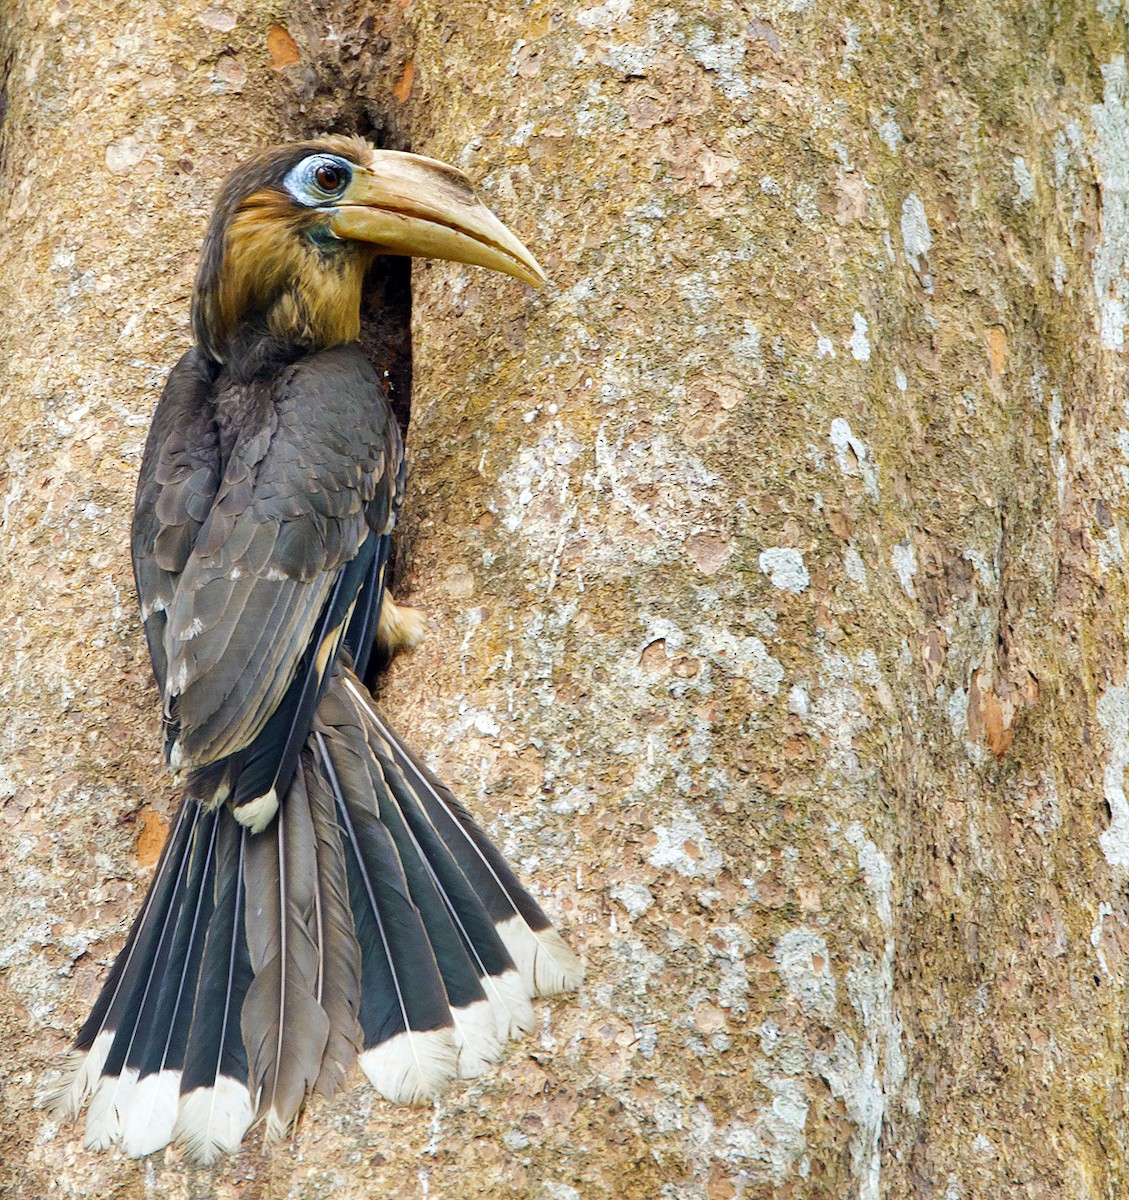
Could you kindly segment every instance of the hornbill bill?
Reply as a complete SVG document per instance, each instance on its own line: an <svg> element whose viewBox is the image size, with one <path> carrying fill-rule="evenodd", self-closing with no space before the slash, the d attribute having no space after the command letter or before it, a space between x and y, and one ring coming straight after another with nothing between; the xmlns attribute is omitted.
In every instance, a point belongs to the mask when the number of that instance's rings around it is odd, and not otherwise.
<svg viewBox="0 0 1129 1200"><path fill-rule="evenodd" d="M336 1092L356 1057L375 1089L393 1101L419 1102L435 1095L449 1078L480 1075L509 1039L533 1027L532 996L575 988L581 965L470 815L408 749L375 708L362 682L376 643L390 654L419 640L419 615L395 605L385 590L391 538L404 485L401 437L376 372L356 346L363 278L377 254L430 256L488 267L535 284L545 279L533 255L482 205L462 173L433 159L374 149L362 140L331 137L268 150L236 170L223 184L204 244L191 308L195 344L174 367L152 421L136 492L132 552L142 617L163 706L168 764L185 781L184 797L145 900L53 1096L55 1109L75 1116L89 1097L85 1143L96 1150L118 1143L136 1157L177 1141L200 1164L234 1150L256 1119L275 1137L291 1128L309 1092Z"/></svg>

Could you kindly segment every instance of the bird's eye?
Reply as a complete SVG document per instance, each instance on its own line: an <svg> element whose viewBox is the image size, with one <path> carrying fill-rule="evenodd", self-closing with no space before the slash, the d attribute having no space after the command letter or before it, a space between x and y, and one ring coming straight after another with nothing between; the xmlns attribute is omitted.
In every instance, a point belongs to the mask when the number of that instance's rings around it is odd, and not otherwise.
<svg viewBox="0 0 1129 1200"><path fill-rule="evenodd" d="M301 204L314 209L339 200L352 179L352 167L347 161L331 155L317 154L305 158L290 170L283 181L283 187Z"/></svg>
<svg viewBox="0 0 1129 1200"><path fill-rule="evenodd" d="M317 168L314 174L315 181L320 188L327 192L332 192L338 189L342 181L343 173L338 167L327 163L322 163Z"/></svg>

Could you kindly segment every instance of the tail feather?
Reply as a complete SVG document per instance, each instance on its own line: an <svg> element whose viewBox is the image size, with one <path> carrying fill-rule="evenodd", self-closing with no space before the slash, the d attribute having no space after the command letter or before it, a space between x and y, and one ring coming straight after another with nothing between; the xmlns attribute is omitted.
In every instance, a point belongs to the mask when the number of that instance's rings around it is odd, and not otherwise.
<svg viewBox="0 0 1129 1200"><path fill-rule="evenodd" d="M245 929L244 865L249 834L226 810L220 810L214 907L206 934L198 988L185 1050L173 1138L184 1147L189 1160L206 1166L237 1147L255 1117L249 1082L250 1072L239 1017L253 976Z"/></svg>
<svg viewBox="0 0 1129 1200"><path fill-rule="evenodd" d="M214 829L214 814L202 814L196 823L178 867L163 920L146 950L146 959L128 998L119 1011L120 1021L87 1112L85 1143L88 1149L104 1149L124 1138L126 1125L136 1104L135 1089L141 1074L146 1043L155 1032L152 1025L169 973L180 974L184 963L174 956L174 948L183 954L185 925L207 877Z"/></svg>
<svg viewBox="0 0 1129 1200"><path fill-rule="evenodd" d="M458 1076L463 1079L476 1078L487 1073L491 1065L504 1056L505 1038L495 1009L483 988L482 999L451 1007L457 1053Z"/></svg>
<svg viewBox="0 0 1129 1200"><path fill-rule="evenodd" d="M412 900L401 862L387 829L379 820L372 781L359 756L343 752L340 737L333 738L335 755L330 749L330 739L320 730L313 735L338 808L338 817L345 845L350 897L362 960L362 998L360 1016L364 1047L359 1063L374 1086L389 1099L416 1103L437 1094L447 1080L458 1073L453 1023L442 978L419 913Z"/></svg>
<svg viewBox="0 0 1129 1200"><path fill-rule="evenodd" d="M423 1030L408 1028L362 1051L359 1061L366 1078L381 1095L394 1103L423 1104L439 1095L448 1082L458 1074L458 1056L452 1029L448 1027Z"/></svg>
<svg viewBox="0 0 1129 1200"><path fill-rule="evenodd" d="M74 1048L68 1055L60 1081L49 1089L45 1097L46 1106L58 1117L75 1118L99 1082L119 1028L127 1023L131 1003L150 960L151 952L168 918L173 896L186 863L190 837L201 812L194 804L182 803L164 848L144 903L87 1019L76 1036Z"/></svg>
<svg viewBox="0 0 1129 1200"><path fill-rule="evenodd" d="M346 688L363 709L375 733L386 746L395 770L410 787L410 793L439 833L490 914L531 995L547 995L576 989L583 977L583 965L552 926L542 909L518 880L510 866L454 795L415 757L383 719L353 677L345 677Z"/></svg>
<svg viewBox="0 0 1129 1200"><path fill-rule="evenodd" d="M161 976L160 988L150 992L150 1002L143 1005L138 1017L137 1034L126 1058L126 1065L139 1073L134 1096L123 1116L122 1142L129 1155L139 1157L167 1145L175 1125L180 1078L202 960L206 930L213 908L217 819L208 813L193 844L183 904L171 940L161 960L155 964L155 974Z"/></svg>
<svg viewBox="0 0 1129 1200"><path fill-rule="evenodd" d="M362 1048L362 1033L359 1021L361 997L361 957L350 904L345 852L338 825L333 794L311 754L302 759L316 840L317 869L316 873L318 941L320 953L318 999L329 1019L330 1029L320 1072L313 1087L321 1095L333 1095L343 1087L347 1073Z"/></svg>
<svg viewBox="0 0 1129 1200"><path fill-rule="evenodd" d="M409 752L350 672L332 668L304 751L273 819L257 834L227 805L205 810L187 792L141 912L77 1041L73 1064L50 1098L55 1111L75 1115L88 1095L87 1142L99 1148L120 1140L131 1155L143 1155L175 1140L193 1163L206 1164L235 1149L256 1119L272 1137L289 1130L311 1090L330 1095L342 1087L354 1059L382 1096L416 1104L437 1095L452 1078L479 1075L501 1055L505 1039L534 1027L531 996L577 986L581 965L462 805Z"/></svg>
<svg viewBox="0 0 1129 1200"><path fill-rule="evenodd" d="M319 1077L330 1030L329 1019L317 998L320 964L315 880L317 876L316 843L304 773L298 772L272 826L261 836L250 838L244 866L247 895L247 935L254 978L243 1004L242 1025L251 1068L252 1090L259 1093L258 1118L266 1120L268 1136L283 1136L295 1119L307 1093Z"/></svg>
<svg viewBox="0 0 1129 1200"><path fill-rule="evenodd" d="M366 732L373 752L403 816L415 856L423 863L434 883L473 963L495 1018L498 1034L502 1041L525 1034L535 1026L535 1016L530 1000L532 993L522 981L512 958L483 902L436 829L416 791L392 758L391 747L370 727Z"/></svg>
<svg viewBox="0 0 1129 1200"><path fill-rule="evenodd" d="M174 1136L176 1142L183 1147L189 1161L198 1166L210 1166L223 1155L235 1153L255 1118L253 1099L246 1083L225 1074L219 1074L211 1087L197 1088L180 1096Z"/></svg>
<svg viewBox="0 0 1129 1200"><path fill-rule="evenodd" d="M349 771L367 771L380 820L389 833L403 869L411 898L418 911L442 978L459 1051L459 1073L462 1078L482 1073L488 1063L498 1059L503 1048L478 969L452 919L451 911L425 856L407 824L391 787L367 739L361 714L342 696L339 704L328 698L318 717L326 726L326 743L340 773L342 757L350 759Z"/></svg>

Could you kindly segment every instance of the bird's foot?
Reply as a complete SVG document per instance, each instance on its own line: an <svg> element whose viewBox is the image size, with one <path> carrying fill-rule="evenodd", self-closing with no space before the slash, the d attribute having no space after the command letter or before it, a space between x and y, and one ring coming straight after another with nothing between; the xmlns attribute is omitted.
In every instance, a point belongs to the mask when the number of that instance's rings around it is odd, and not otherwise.
<svg viewBox="0 0 1129 1200"><path fill-rule="evenodd" d="M397 605L386 589L383 597L377 631L377 641L381 650L390 658L405 650L414 649L424 638L426 627L425 615L421 610Z"/></svg>

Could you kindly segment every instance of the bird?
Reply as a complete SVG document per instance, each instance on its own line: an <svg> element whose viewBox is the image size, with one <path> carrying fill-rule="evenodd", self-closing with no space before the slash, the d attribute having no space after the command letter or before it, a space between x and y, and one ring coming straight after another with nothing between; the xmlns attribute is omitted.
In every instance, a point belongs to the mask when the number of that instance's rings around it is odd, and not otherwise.
<svg viewBox="0 0 1129 1200"><path fill-rule="evenodd" d="M141 908L47 1100L55 1115L75 1118L86 1106L85 1145L141 1157L175 1143L190 1162L205 1165L236 1151L253 1125L269 1140L289 1135L310 1096L341 1091L356 1061L376 1091L393 1102L430 1103L451 1080L482 1075L535 1021L532 998L578 988L583 964L467 810L383 718L365 683L372 662L414 647L423 633L423 617L388 594L391 541L404 493L405 449L378 372L357 346L363 286L379 255L423 256L485 267L537 286L546 278L535 257L485 205L464 173L442 162L336 135L268 148L236 168L222 183L204 239L191 305L192 346L172 368L149 429L136 490L130 546L141 616L162 708L165 757L183 796Z"/></svg>

